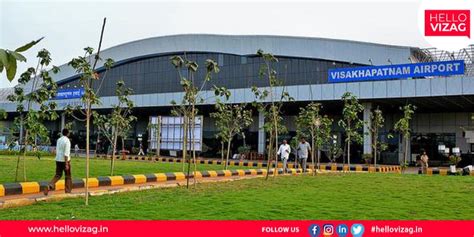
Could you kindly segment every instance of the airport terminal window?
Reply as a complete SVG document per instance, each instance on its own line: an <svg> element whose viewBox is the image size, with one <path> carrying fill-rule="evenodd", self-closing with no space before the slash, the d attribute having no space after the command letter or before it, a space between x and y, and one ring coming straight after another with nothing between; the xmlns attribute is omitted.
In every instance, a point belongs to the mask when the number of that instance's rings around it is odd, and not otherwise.
<svg viewBox="0 0 474 237"><path fill-rule="evenodd" d="M176 70L170 62L170 57L174 55L163 55L141 59L117 65L110 70L105 81L93 84L96 88L102 85L98 96L113 96L115 93L115 85L118 80L123 80L125 84L133 89L135 94L141 94L175 92L181 92L182 90ZM205 59L212 59L217 61L220 66L220 70L219 74L213 76L213 82L208 84L206 89L211 89L212 85L224 86L230 89L239 88L248 88L252 86L268 86L268 82L259 78L259 71L263 62L261 58L254 56L243 56L226 54L210 53L197 53L187 52L186 57L190 60L196 61L199 65L198 73L196 75L197 84L202 80L205 74ZM284 81L287 86L294 85L319 84L327 83L327 72L329 68L344 67L349 67L358 66L347 63L313 59L282 57L277 56L280 62L272 64L278 73L278 77ZM73 81L59 86L65 88L78 86L78 81ZM183 74L186 73L184 69Z"/></svg>

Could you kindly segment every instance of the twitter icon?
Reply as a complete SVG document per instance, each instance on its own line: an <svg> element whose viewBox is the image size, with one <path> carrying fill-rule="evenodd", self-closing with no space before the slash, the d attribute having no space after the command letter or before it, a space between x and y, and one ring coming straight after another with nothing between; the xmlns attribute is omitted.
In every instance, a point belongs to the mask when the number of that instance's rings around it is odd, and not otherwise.
<svg viewBox="0 0 474 237"><path fill-rule="evenodd" d="M361 224L353 224L351 227L351 232L354 237L362 237L364 232L364 226Z"/></svg>

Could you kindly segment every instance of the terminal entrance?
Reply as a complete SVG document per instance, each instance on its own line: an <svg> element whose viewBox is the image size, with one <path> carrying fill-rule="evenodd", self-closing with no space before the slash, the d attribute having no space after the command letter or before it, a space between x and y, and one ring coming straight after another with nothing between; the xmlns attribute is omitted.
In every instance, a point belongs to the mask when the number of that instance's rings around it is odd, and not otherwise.
<svg viewBox="0 0 474 237"><path fill-rule="evenodd" d="M424 150L427 154L430 160L430 164L435 166L442 165L448 162L447 158L438 152L438 145L444 145L449 148L456 147L456 133L416 133L412 135L411 142L412 156L421 155Z"/></svg>

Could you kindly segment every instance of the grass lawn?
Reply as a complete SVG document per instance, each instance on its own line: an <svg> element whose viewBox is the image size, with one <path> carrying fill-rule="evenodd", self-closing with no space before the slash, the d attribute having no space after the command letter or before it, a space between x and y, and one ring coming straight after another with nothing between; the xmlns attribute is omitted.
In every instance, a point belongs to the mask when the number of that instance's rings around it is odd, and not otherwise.
<svg viewBox="0 0 474 237"><path fill-rule="evenodd" d="M117 160L115 164L114 175L120 175L141 174L150 173L173 172L177 172L182 171L182 163L169 163L138 161L125 161ZM53 157L42 157L40 160L35 157L27 157L26 163L27 171L27 177L28 181L38 181L49 180L53 177L55 170L55 162ZM17 158L13 156L0 156L0 183L14 182ZM105 176L110 175L110 160L96 159L91 159L90 170L90 177ZM85 158L72 158L72 174L73 178L81 178L85 177ZM198 170L221 170L224 168L220 165L210 165L198 164ZM21 165L20 169L20 181L24 181L22 179L23 170ZM230 169L244 168L248 170L248 167L237 167L231 166ZM23 165L22 160L20 164Z"/></svg>
<svg viewBox="0 0 474 237"><path fill-rule="evenodd" d="M234 219L257 220L292 219L296 220L313 219L375 219L379 220L396 219L408 220L419 219L457 219L474 220L474 177L400 175L396 174L346 174L340 175L278 177L267 181L262 178L222 183L199 184L196 190L188 190L183 187L150 190L94 197L90 198L90 205L85 207L81 198L45 203L40 203L30 206L0 210L0 219L174 219Z"/></svg>

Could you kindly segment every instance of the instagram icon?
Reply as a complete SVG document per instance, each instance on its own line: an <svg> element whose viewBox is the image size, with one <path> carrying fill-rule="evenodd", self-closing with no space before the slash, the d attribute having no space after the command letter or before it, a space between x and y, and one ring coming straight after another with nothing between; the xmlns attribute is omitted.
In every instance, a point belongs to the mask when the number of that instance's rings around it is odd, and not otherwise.
<svg viewBox="0 0 474 237"><path fill-rule="evenodd" d="M323 226L323 235L324 237L328 237L333 236L334 232L334 226L331 224L326 224L324 225Z"/></svg>

